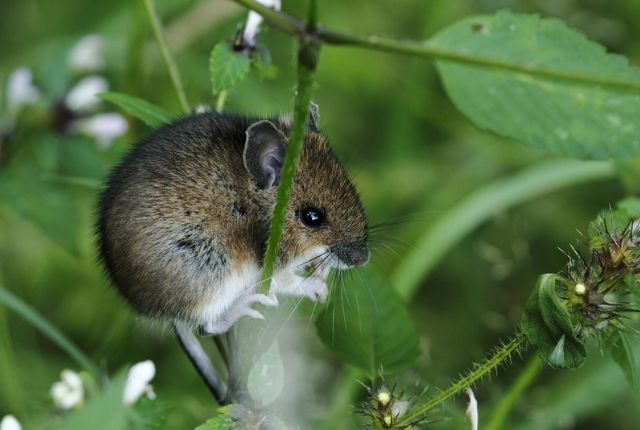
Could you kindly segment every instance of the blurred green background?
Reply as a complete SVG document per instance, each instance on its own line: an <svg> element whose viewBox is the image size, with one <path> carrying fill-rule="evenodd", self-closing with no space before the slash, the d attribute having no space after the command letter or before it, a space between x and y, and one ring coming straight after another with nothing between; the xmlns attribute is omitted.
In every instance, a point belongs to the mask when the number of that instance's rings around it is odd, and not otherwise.
<svg viewBox="0 0 640 430"><path fill-rule="evenodd" d="M178 114L179 106L155 44L141 2L117 0L107 2L23 0L2 0L0 16L0 91L5 92L7 78L17 67L29 67L42 94L40 105L22 112L0 141L0 283L40 311L94 359L112 371L126 364L152 358L159 370L153 384L159 397L179 405L168 422L171 429L190 429L214 414L215 405L171 335L137 318L109 286L96 259L93 228L99 183L125 150L149 130L131 118L128 133L106 148L98 146L94 139L54 130L63 115L53 107L80 78L68 68L69 49L83 36L96 33L104 39L106 66L103 72L111 90L139 96ZM478 130L454 108L444 92L431 62L397 55L326 46L321 55L315 99L320 107L322 128L356 182L372 223L394 220L406 221L385 233L393 250L378 249L371 264L389 274L418 237L465 196L487 183L554 157ZM621 181L609 180L577 186L541 197L495 217L457 245L425 280L409 307L421 336L422 355L414 371L399 377L442 388L513 331L537 274L559 270L566 260L556 248L569 246L597 213L626 195ZM333 29L421 40L467 15L492 13L503 8L559 18L637 64L640 54L640 3L636 0L588 1L566 0L364 0L356 1L324 0L320 2L320 22ZM634 398L619 369L604 359L595 346L585 367L577 371L544 371L514 409L507 428L562 429L640 429ZM66 355L24 321L0 306L0 416L12 412L28 429L55 411L48 392L63 368L78 368ZM226 0L164 0L157 5L192 104L214 104L210 89L208 57L214 43L231 37L246 13ZM265 27L261 37L279 71L274 80L260 80L254 74L230 93L225 110L261 114L289 111L292 103L294 39ZM478 390L481 417L487 417L523 366L518 362ZM311 329L308 341L336 375L342 365L330 352L318 345ZM436 428L469 428L458 412L453 419L436 421ZM284 9L301 17L306 2L284 0ZM318 420L331 399L319 394L315 409ZM0 117L9 117L9 107L2 101ZM450 409L460 412L465 406L460 398ZM113 105L103 104L97 111L116 111ZM317 387L319 393L331 392L327 387Z"/></svg>

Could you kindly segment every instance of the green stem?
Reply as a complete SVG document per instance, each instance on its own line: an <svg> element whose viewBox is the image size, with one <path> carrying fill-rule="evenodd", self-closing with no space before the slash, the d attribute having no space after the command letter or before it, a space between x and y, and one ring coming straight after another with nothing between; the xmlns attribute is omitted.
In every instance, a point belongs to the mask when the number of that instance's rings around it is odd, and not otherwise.
<svg viewBox="0 0 640 430"><path fill-rule="evenodd" d="M223 111L224 107L227 97L228 92L226 90L222 90L218 95L216 102L216 112L220 113L221 112Z"/></svg>
<svg viewBox="0 0 640 430"><path fill-rule="evenodd" d="M152 26L155 38L167 69L183 112L187 114L191 112L191 108L187 99L177 67L170 53L165 39L164 34L160 20L156 10L155 5L153 0L143 0L150 21Z"/></svg>
<svg viewBox="0 0 640 430"><path fill-rule="evenodd" d="M543 368L543 361L535 354L529 361L525 368L521 372L509 391L504 395L494 411L490 421L485 427L485 430L500 430L503 426L506 418L513 407L524 392L532 383Z"/></svg>
<svg viewBox="0 0 640 430"><path fill-rule="evenodd" d="M5 288L0 287L0 302L29 322L63 350L81 366L92 373L97 377L100 377L101 373L98 366L94 363L74 344L59 330L48 321L35 310Z"/></svg>
<svg viewBox="0 0 640 430"><path fill-rule="evenodd" d="M425 278L446 253L473 230L499 213L535 198L566 187L599 179L611 178L615 176L615 170L612 164L607 162L585 162L573 161L553 161L531 167L516 174L494 182L477 190L445 213L436 223L417 240L414 248L402 261L391 277L397 292L406 300L411 297Z"/></svg>
<svg viewBox="0 0 640 430"><path fill-rule="evenodd" d="M473 370L468 374L437 395L427 400L403 415L397 424L398 429L410 425L420 419L430 410L441 403L471 386L477 381L490 373L510 358L516 352L525 348L527 344L526 338L523 333L518 333L510 342L498 349L494 355L487 359L484 363Z"/></svg>
<svg viewBox="0 0 640 430"><path fill-rule="evenodd" d="M284 32L298 36L305 35L327 44L349 46L408 55L426 58L432 58L485 67L504 70L556 80L599 86L622 90L640 91L640 84L639 80L622 79L577 72L573 72L507 61L502 59L485 57L471 53L457 51L439 47L430 42L401 41L377 36L354 35L331 31L318 26L313 32L309 32L302 22L291 16L264 6L254 0L233 0L233 1L259 13L264 17L265 21L273 27Z"/></svg>
<svg viewBox="0 0 640 430"><path fill-rule="evenodd" d="M284 224L294 178L302 148L308 119L314 80L314 75L320 51L320 46L315 40L307 38L301 38L299 51L297 72L298 76L293 119L285 157L281 171L280 184L277 191L276 204L274 209L264 262L261 291L267 291L270 283L265 281L270 279L273 273Z"/></svg>

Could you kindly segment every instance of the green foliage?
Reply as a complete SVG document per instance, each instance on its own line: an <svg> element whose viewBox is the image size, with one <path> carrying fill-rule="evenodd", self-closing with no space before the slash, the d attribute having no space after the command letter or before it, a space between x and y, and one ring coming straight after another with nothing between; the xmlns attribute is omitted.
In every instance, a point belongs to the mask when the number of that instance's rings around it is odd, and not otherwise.
<svg viewBox="0 0 640 430"><path fill-rule="evenodd" d="M166 426L169 417L176 407L173 403L155 399L150 399L144 396L137 401L134 408L135 412L134 416L131 419L134 430L163 430Z"/></svg>
<svg viewBox="0 0 640 430"><path fill-rule="evenodd" d="M213 94L217 95L223 91L227 91L247 76L251 67L251 61L247 53L242 50L234 50L230 44L226 42L221 42L216 44L211 52L209 65Z"/></svg>
<svg viewBox="0 0 640 430"><path fill-rule="evenodd" d="M237 428L235 423L231 416L234 406L232 405L228 405L218 409L218 414L214 417L208 420L204 423L196 427L195 430L233 430Z"/></svg>
<svg viewBox="0 0 640 430"><path fill-rule="evenodd" d="M261 407L265 407L276 401L281 394L284 386L285 371L283 365L280 353L280 349L277 340L270 347L255 363L249 373L248 377L247 390L255 402Z"/></svg>
<svg viewBox="0 0 640 430"><path fill-rule="evenodd" d="M174 116L162 108L147 101L136 97L125 94L113 92L99 94L101 98L116 105L129 114L139 119L151 127L158 127L169 122Z"/></svg>
<svg viewBox="0 0 640 430"><path fill-rule="evenodd" d="M463 56L471 54L487 58L487 64L483 66L447 61L437 61L438 68L448 93L458 108L478 126L529 145L545 149L555 154L594 159L625 158L640 151L637 127L637 113L640 109L640 98L636 91L602 87L581 82L582 78L602 78L624 81L640 85L640 70L629 65L624 57L608 54L604 48L558 20L501 12L495 15L465 18L436 35L430 42L437 47L454 51ZM548 76L544 77L505 69L500 64L520 65L545 70Z"/></svg>
<svg viewBox="0 0 640 430"><path fill-rule="evenodd" d="M362 285L355 284L341 285L334 285L327 306L320 314L316 322L319 335L323 342L348 363L362 370L370 377L375 378L379 373L390 374L404 370L412 366L419 354L417 334L412 320L405 306L387 280L369 268L362 270Z"/></svg>
<svg viewBox="0 0 640 430"><path fill-rule="evenodd" d="M635 359L635 355L629 338L626 334L619 331L615 331L610 338L606 340L606 346L611 356L620 367L624 373L627 381L636 392L639 386L637 363Z"/></svg>
<svg viewBox="0 0 640 430"><path fill-rule="evenodd" d="M556 274L545 274L540 277L525 307L522 324L522 330L530 344L534 346L542 358L549 366L559 368L576 368L582 365L586 357L586 350L581 341L576 337L570 315L559 299L556 283L567 282Z"/></svg>
<svg viewBox="0 0 640 430"><path fill-rule="evenodd" d="M121 371L109 384L105 389L91 398L91 399L85 406L71 414L58 425L53 426L53 430L85 430L93 428L98 428L106 430L123 430L127 428L127 423L129 410L123 403L122 398L126 377L126 372Z"/></svg>

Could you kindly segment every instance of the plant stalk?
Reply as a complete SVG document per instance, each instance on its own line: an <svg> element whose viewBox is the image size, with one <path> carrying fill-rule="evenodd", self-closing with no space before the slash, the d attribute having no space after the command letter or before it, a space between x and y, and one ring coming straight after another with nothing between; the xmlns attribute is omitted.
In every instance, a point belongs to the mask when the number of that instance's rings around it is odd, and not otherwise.
<svg viewBox="0 0 640 430"><path fill-rule="evenodd" d="M398 428L403 428L423 418L426 413L433 408L451 397L463 391L467 388L471 386L477 381L490 373L506 361L510 359L513 354L523 349L527 346L527 340L524 334L518 332L511 341L497 350L494 355L489 358L482 364L473 370L468 374L437 395L427 400L423 403L412 409L400 418L397 424Z"/></svg>
<svg viewBox="0 0 640 430"><path fill-rule="evenodd" d="M143 0L153 31L159 49L173 85L182 110L186 114L190 113L191 109L185 93L180 75L177 67L171 55L163 33L162 25L156 10L154 0Z"/></svg>

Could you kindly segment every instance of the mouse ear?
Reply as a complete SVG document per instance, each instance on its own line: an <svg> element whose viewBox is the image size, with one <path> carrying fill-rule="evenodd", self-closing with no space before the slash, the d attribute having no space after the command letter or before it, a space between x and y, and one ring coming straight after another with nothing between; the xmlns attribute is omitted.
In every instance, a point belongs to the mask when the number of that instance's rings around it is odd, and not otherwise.
<svg viewBox="0 0 640 430"><path fill-rule="evenodd" d="M309 128L314 131L317 132L319 131L317 124L318 124L320 114L319 113L319 107L316 103L312 101L310 104L309 116L308 125L309 123Z"/></svg>
<svg viewBox="0 0 640 430"><path fill-rule="evenodd" d="M253 179L262 190L278 184L280 177L280 172L284 159L286 148L286 137L277 129L273 123L267 120L263 120L253 124L247 128L245 145L243 154L244 164L246 169Z"/></svg>

